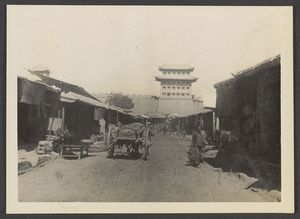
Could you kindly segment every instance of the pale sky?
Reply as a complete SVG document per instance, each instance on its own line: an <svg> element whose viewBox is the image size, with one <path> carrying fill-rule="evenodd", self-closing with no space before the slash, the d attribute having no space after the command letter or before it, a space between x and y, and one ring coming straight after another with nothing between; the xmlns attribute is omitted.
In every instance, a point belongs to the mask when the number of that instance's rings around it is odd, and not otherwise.
<svg viewBox="0 0 300 219"><path fill-rule="evenodd" d="M193 94L201 97L205 93L216 93L213 84L232 77L231 74L252 66L281 53L281 36L283 29L286 10L282 7L191 7L183 6L179 7L133 6L8 6L7 16L8 68L15 73L24 68L30 68L40 65L45 66L52 72L50 76L85 88L88 92L95 93L116 91L128 94L144 94L159 95L159 82L154 81L154 76L160 74L158 67L164 63L175 64L189 64L196 68L191 75L199 78L197 82L193 84Z"/></svg>

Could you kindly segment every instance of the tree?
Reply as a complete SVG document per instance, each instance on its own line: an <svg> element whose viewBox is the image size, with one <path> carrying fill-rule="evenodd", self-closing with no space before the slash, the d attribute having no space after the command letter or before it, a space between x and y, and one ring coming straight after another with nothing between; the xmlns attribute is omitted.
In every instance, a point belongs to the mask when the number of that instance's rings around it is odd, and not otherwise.
<svg viewBox="0 0 300 219"><path fill-rule="evenodd" d="M106 102L111 105L125 109L132 109L134 106L133 100L126 95L125 95L121 92L117 93L113 92L109 94Z"/></svg>

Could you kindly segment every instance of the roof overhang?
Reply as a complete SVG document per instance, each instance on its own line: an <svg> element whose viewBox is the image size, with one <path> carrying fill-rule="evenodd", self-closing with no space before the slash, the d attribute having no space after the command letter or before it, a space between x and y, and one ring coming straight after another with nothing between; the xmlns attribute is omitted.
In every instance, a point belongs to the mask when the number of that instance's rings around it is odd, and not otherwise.
<svg viewBox="0 0 300 219"><path fill-rule="evenodd" d="M159 67L159 71L183 71L190 72L194 70L194 67L188 68L173 68L163 67Z"/></svg>
<svg viewBox="0 0 300 219"><path fill-rule="evenodd" d="M187 78L177 78L173 77L172 79L172 77L166 78L168 77L155 76L155 80L157 81L168 80L185 80L193 82L195 82L199 79L195 77Z"/></svg>
<svg viewBox="0 0 300 219"><path fill-rule="evenodd" d="M234 82L237 79L252 76L250 75L256 74L268 68L270 68L277 65L280 65L280 61L281 59L280 55L277 55L258 64L246 69L240 71L235 74L231 74L235 77L220 82L215 84L214 87L214 88L218 88L220 86Z"/></svg>

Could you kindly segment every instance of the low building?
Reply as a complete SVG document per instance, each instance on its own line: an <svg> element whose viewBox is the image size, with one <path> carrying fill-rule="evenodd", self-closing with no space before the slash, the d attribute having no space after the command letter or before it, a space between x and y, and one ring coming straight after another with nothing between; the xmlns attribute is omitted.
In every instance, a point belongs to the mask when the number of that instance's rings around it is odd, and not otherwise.
<svg viewBox="0 0 300 219"><path fill-rule="evenodd" d="M82 87L49 77L50 70L43 68L35 68L28 71L24 71L18 75L18 137L20 141L35 142L44 139L49 132L59 129L63 130L67 129L75 135L77 140L88 138L94 133L105 132L108 128L108 124L120 121L131 123L134 119L134 116L117 107L106 105L90 94Z"/></svg>
<svg viewBox="0 0 300 219"><path fill-rule="evenodd" d="M50 116L51 118L52 107L50 106L55 105L59 95L59 90L49 86L45 83L38 77L29 73L29 72L25 70L21 70L18 74L17 81L18 94L17 98L18 102L17 104L18 114L18 144L25 144L30 142L35 141L40 138L45 136L47 132L48 120Z"/></svg>
<svg viewBox="0 0 300 219"><path fill-rule="evenodd" d="M280 114L281 110L280 91L280 54L256 65L236 73L233 78L221 82L214 85L217 93L216 106L216 115L220 120L220 132L228 133L229 137L228 141L237 141L240 149L245 151L250 155L257 157L262 157L263 159L273 163L280 163L281 139L281 119Z"/></svg>

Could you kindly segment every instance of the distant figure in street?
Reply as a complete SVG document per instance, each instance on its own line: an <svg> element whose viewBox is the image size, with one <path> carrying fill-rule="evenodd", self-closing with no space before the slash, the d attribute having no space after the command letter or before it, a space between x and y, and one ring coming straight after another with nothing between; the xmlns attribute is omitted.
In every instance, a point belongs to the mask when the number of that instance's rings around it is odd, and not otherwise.
<svg viewBox="0 0 300 219"><path fill-rule="evenodd" d="M160 133L161 127L160 123L158 124L157 125L157 135L161 134Z"/></svg>
<svg viewBox="0 0 300 219"><path fill-rule="evenodd" d="M180 126L178 125L176 125L175 129L176 127L176 135L180 135Z"/></svg>
<svg viewBox="0 0 300 219"><path fill-rule="evenodd" d="M184 128L181 132L181 138L184 138L186 134L186 130Z"/></svg>
<svg viewBox="0 0 300 219"><path fill-rule="evenodd" d="M165 124L163 127L163 135L165 135L167 130L167 126Z"/></svg>
<svg viewBox="0 0 300 219"><path fill-rule="evenodd" d="M151 122L147 122L146 126L146 130L145 137L147 137L147 138L151 143L151 137L152 137L154 133L154 129L152 125L151 126Z"/></svg>
<svg viewBox="0 0 300 219"><path fill-rule="evenodd" d="M203 139L203 133L201 133L201 127L198 127L197 130L194 131L192 135L192 146L194 150L195 160L195 166L198 167L202 161L202 152L204 144Z"/></svg>

